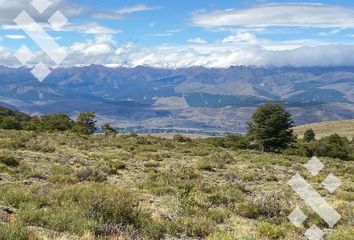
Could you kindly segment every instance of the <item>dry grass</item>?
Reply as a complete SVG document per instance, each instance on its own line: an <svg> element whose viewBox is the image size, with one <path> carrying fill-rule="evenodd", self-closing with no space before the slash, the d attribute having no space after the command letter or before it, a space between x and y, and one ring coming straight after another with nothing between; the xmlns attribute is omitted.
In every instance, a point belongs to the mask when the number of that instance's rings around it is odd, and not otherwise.
<svg viewBox="0 0 354 240"><path fill-rule="evenodd" d="M72 134L39 134L10 131L0 131L0 153L10 155L19 162L19 166L7 166L0 163L0 204L17 209L13 220L20 226L21 232L11 223L0 224L0 240L74 239L80 240L158 239L261 240L282 239L286 240L301 239L305 228L315 224L324 229L329 228L313 214L288 186L287 181L296 173L300 173L334 205L343 216L338 229L333 231L330 240L349 239L353 231L354 163L324 158L325 168L318 177L312 177L302 165L307 162L308 158L268 153L263 155L256 151L218 148L208 139L187 140L178 138L174 140L156 137L131 135L108 137L98 135L86 137L79 137ZM310 216L303 228L297 229L288 222L287 217L297 204ZM344 186L333 195L321 187L321 183L330 172L341 178ZM26 228L33 232L27 236Z"/></svg>
<svg viewBox="0 0 354 240"><path fill-rule="evenodd" d="M354 137L354 120L345 120L341 121L336 121L317 123L305 125L298 126L294 128L295 134L299 136L300 138L303 137L304 132L309 129L313 129L315 131L317 138L320 138L328 136L336 133L344 137L348 137L346 138L351 139Z"/></svg>

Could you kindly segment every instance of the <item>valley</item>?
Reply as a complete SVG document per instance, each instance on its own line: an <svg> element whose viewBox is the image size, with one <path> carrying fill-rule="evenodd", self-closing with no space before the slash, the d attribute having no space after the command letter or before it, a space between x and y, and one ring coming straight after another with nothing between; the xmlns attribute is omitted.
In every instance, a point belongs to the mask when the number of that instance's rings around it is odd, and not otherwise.
<svg viewBox="0 0 354 240"><path fill-rule="evenodd" d="M93 111L97 113L99 122L111 122L117 128L190 129L206 131L217 131L241 133L245 132L249 118L258 105L268 101L280 101L284 103L292 114L297 125L319 122L354 118L354 67L318 67L306 68L284 67L280 68L264 67L247 67L243 66L221 69L197 67L180 69L161 69L143 66L132 68L110 68L92 65L93 66L53 69L52 75L42 83L34 79L27 68L11 69L13 68L0 67L0 104L33 114L65 113L74 118L81 111Z"/></svg>

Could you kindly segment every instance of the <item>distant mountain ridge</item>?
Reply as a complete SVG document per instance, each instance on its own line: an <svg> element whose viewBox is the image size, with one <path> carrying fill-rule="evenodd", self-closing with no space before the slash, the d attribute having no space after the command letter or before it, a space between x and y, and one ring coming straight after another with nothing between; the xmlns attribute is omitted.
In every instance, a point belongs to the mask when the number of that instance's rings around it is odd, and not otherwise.
<svg viewBox="0 0 354 240"><path fill-rule="evenodd" d="M0 67L0 103L33 114L39 114L61 112L74 116L80 111L96 111L101 121L109 121L120 127L185 128L243 132L249 117L257 106L267 101L279 101L284 102L294 116L295 121L300 124L331 120L349 119L354 118L354 67L284 67L280 68L243 66L221 69L198 67L178 69L161 69L144 66L133 68L108 68L103 66L93 65L91 66L53 69L53 73L42 83L38 82L31 74L28 68L13 69L5 67Z"/></svg>

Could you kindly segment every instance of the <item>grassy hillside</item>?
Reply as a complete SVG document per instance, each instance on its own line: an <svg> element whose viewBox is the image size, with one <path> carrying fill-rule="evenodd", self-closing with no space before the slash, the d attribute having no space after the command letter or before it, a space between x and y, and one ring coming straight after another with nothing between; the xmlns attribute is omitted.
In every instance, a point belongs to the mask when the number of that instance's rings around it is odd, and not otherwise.
<svg viewBox="0 0 354 240"><path fill-rule="evenodd" d="M29 132L0 131L0 223L0 240L53 239L80 239L84 240L103 239L187 239L234 240L301 239L305 230L314 224L326 230L329 240L353 240L354 230L354 162L324 158L325 167L319 176L313 178L303 166L309 159L303 157L267 154L247 150L227 149L215 146L210 139L189 140L180 138L175 140L144 136L129 135L113 137L96 136L82 137L65 133L49 133L37 134ZM314 185L338 211L342 215L342 219L334 230L330 230L322 220L307 208L291 189L287 186L287 182L295 173L299 173ZM330 172L341 178L343 186L333 195L321 187L321 183ZM309 217L304 226L296 229L286 218L299 205Z"/></svg>
<svg viewBox="0 0 354 240"><path fill-rule="evenodd" d="M294 129L296 134L300 137L302 137L305 131L311 128L314 130L318 138L319 138L331 135L336 133L349 139L352 139L354 136L354 120L344 120L342 121L338 121L324 122L305 125L295 127Z"/></svg>

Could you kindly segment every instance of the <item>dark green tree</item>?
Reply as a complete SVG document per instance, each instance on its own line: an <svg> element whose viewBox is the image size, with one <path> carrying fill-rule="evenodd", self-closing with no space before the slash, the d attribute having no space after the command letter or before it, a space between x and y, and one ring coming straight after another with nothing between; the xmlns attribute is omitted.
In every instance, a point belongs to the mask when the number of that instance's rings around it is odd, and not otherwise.
<svg viewBox="0 0 354 240"><path fill-rule="evenodd" d="M84 135L89 135L93 134L96 130L96 122L95 118L96 116L94 112L84 112L80 113L74 125L74 129L73 127L74 132Z"/></svg>
<svg viewBox="0 0 354 240"><path fill-rule="evenodd" d="M32 117L27 114L14 110L4 107L0 106L0 120L3 117L10 116L15 117L16 120L20 122L25 121L29 121L31 118Z"/></svg>
<svg viewBox="0 0 354 240"><path fill-rule="evenodd" d="M18 119L17 119L13 116L4 116L6 117L2 117L0 121L0 127L1 129L12 130L12 129L16 130L20 130L21 128L21 124Z"/></svg>
<svg viewBox="0 0 354 240"><path fill-rule="evenodd" d="M268 151L275 151L280 150L285 148L294 141L294 137L292 128L295 126L292 120L291 115L284 107L282 104L274 103L268 103L259 107L253 115L249 123L248 132L249 137L262 147L263 150Z"/></svg>
<svg viewBox="0 0 354 240"><path fill-rule="evenodd" d="M22 125L22 129L28 131L39 131L37 132L43 131L43 124L40 117L34 116L31 120L23 122Z"/></svg>
<svg viewBox="0 0 354 240"><path fill-rule="evenodd" d="M105 123L102 127L102 131L103 131L105 135L115 135L119 132L108 123Z"/></svg>
<svg viewBox="0 0 354 240"><path fill-rule="evenodd" d="M343 160L352 160L353 155L352 154L352 150L350 146L350 142L347 138L339 136L338 134L335 134L328 136L310 144L311 149L315 156L323 156L342 159Z"/></svg>
<svg viewBox="0 0 354 240"><path fill-rule="evenodd" d="M303 140L308 143L315 140L316 138L315 131L314 133L313 129L309 129L305 131Z"/></svg>
<svg viewBox="0 0 354 240"><path fill-rule="evenodd" d="M74 123L73 122L67 115L63 114L53 114L49 115L46 115L41 117L41 121L43 126L43 130L46 131L54 132L55 131L65 131L70 130L73 126Z"/></svg>

